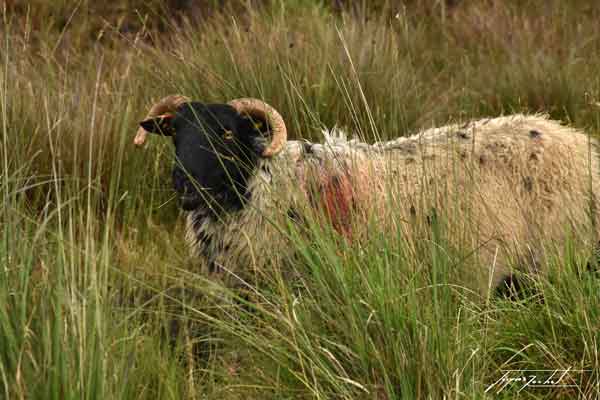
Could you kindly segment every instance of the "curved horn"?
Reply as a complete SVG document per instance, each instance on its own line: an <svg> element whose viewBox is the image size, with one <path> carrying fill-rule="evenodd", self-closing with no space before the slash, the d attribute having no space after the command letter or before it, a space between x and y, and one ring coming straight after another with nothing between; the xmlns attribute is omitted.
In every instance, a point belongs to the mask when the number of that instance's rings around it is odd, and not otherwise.
<svg viewBox="0 0 600 400"><path fill-rule="evenodd" d="M145 119L153 118L161 115L167 113L172 113L176 111L176 109L185 103L191 100L187 97L179 94L175 94L163 98L152 106ZM134 145L140 146L144 144L148 133L143 127L139 127L137 131L136 135L134 139Z"/></svg>
<svg viewBox="0 0 600 400"><path fill-rule="evenodd" d="M265 148L262 154L263 157L272 157L281 151L287 140L287 130L282 116L271 106L260 100L252 98L241 98L239 99L231 100L228 104L236 109L239 114L247 114L253 117L260 118L266 120L272 131L272 139L270 145Z"/></svg>

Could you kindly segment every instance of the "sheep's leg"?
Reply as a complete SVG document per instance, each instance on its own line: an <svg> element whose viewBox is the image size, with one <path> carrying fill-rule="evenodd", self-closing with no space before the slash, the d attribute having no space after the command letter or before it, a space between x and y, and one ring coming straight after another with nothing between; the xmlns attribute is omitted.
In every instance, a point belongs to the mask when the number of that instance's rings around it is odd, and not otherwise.
<svg viewBox="0 0 600 400"><path fill-rule="evenodd" d="M496 287L495 292L496 297L504 298L513 301L521 299L524 292L524 286L521 279L519 279L516 275L511 273L502 278L500 282Z"/></svg>
<svg viewBox="0 0 600 400"><path fill-rule="evenodd" d="M513 301L518 300L522 300L531 288L524 281L525 277L520 277L516 274L511 273L504 276L497 285L495 291L496 296ZM600 241L596 245L595 251L586 264L586 272L594 274L600 277Z"/></svg>
<svg viewBox="0 0 600 400"><path fill-rule="evenodd" d="M599 241L596 245L595 251L591 257L588 261L586 266L586 270L591 273L600 273L600 243Z"/></svg>

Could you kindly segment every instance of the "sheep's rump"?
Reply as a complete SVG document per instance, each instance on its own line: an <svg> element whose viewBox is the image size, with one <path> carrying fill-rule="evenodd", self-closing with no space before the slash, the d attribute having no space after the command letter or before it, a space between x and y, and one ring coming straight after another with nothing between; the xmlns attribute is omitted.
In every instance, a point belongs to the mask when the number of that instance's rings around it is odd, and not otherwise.
<svg viewBox="0 0 600 400"><path fill-rule="evenodd" d="M322 215L342 235L350 240L367 240L371 229L394 230L409 238L427 231L432 212L443 221L450 237L473 250L473 264L487 268L481 279L494 285L507 274L511 264L536 269L544 260L547 245L555 245L558 250L565 238L581 238L596 243L598 174L599 167L595 141L581 132L540 116L513 115L430 129L409 137L369 145L356 140L348 140L337 132L327 133L325 144L314 144L297 141L288 142L284 152L260 165L250 185L252 196L243 214L230 216L222 223L207 222L193 213L188 217L189 237L196 251L229 270L259 271L264 260L286 255L291 249L279 231L285 226L289 209L302 215ZM198 238L211 237L208 246Z"/></svg>

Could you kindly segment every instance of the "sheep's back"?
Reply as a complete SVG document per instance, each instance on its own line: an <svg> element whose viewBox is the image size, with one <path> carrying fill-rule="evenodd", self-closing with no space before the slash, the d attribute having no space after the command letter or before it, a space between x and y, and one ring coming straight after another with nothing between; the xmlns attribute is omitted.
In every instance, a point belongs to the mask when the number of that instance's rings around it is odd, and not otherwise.
<svg viewBox="0 0 600 400"><path fill-rule="evenodd" d="M415 242L430 235L433 214L443 221L450 246L472 249L473 264L467 259L467 264L481 265L488 269L485 274L472 274L482 278L484 285L491 281L493 286L508 273L511 266L537 270L546 263L549 252L560 255L567 240L582 240L592 248L598 240L597 194L599 165L596 140L581 132L540 115L515 115L429 129L412 136L370 146L358 141L335 138L328 143L312 146L312 157L320 160L311 176L318 176L318 189L325 199L319 205L326 210L330 207L327 197L334 197L339 206L336 213L326 212L340 233L354 240L368 239L373 229L395 232L401 231L408 242ZM347 184L336 191L330 189L332 177Z"/></svg>

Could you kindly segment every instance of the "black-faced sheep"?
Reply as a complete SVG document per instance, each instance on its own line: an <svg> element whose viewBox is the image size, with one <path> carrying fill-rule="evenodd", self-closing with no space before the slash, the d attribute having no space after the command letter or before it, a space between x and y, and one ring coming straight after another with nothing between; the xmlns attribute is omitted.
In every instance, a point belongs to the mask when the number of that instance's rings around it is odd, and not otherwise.
<svg viewBox="0 0 600 400"><path fill-rule="evenodd" d="M571 234L597 241L597 200L599 163L595 148L596 142L581 132L539 115L517 115L481 120L426 130L412 136L371 145L355 140L348 140L337 132L325 132L326 139L323 144L286 140L285 123L277 111L258 99L241 99L225 104L204 104L179 96L168 96L153 107L137 132L135 144L142 145L148 132L171 136L175 145L176 163L173 173L173 184L187 213L187 238L195 254L206 261L210 271L225 270L235 275L260 272L264 260L278 254L284 255L289 246L280 231L283 218L316 210L341 234L352 239L369 233L360 230L357 221L375 218L380 229L399 229L408 236L418 229L415 217L437 209L443 213L452 237L468 242L485 268L484 281L495 287L512 275L508 265L523 265L525 269L536 269L545 253L543 245L554 244L558 246Z"/></svg>

